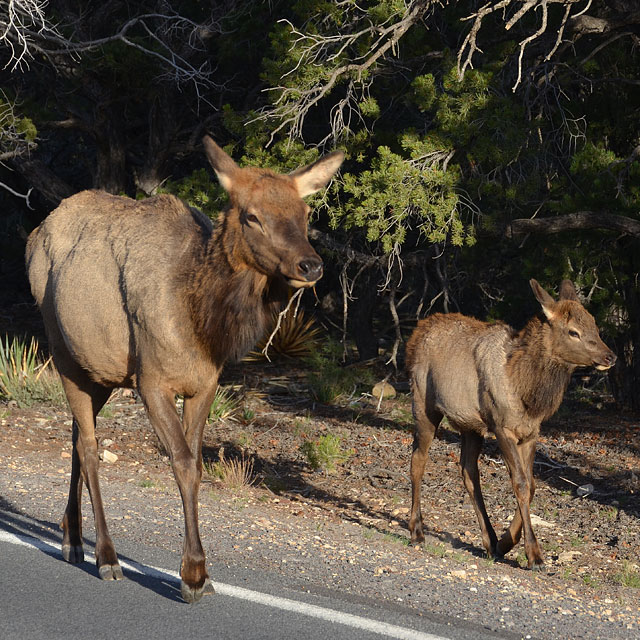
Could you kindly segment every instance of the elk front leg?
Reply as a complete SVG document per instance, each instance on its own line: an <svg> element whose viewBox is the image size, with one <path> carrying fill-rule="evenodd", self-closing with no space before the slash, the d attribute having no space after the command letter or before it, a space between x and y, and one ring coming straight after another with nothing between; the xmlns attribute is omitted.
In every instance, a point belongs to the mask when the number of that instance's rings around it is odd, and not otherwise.
<svg viewBox="0 0 640 640"><path fill-rule="evenodd" d="M424 534L420 500L421 484L427 461L429 449L438 426L443 416L435 412L428 412L425 406L424 395L418 389L414 387L413 408L415 423L413 446L410 468L412 502L409 528L412 544L418 544L424 542L425 538Z"/></svg>
<svg viewBox="0 0 640 640"><path fill-rule="evenodd" d="M203 391L195 396L185 398L184 402L183 419L183 428L187 444L196 460L198 475L198 487L202 476L202 447L204 427L214 398L217 386L215 380L209 389ZM209 578L207 577L204 584L203 593L205 595L214 593L214 589ZM196 496L198 492L198 488L196 489Z"/></svg>
<svg viewBox="0 0 640 640"><path fill-rule="evenodd" d="M512 521L509 527L502 536L498 544L498 551L499 555L503 556L511 550L520 540L523 526L523 519L519 508L515 513ZM536 446L536 440L532 439L519 445L518 450L523 468L528 472L529 486L529 505L532 500L535 492L535 480L533 476L533 464L535 456Z"/></svg>
<svg viewBox="0 0 640 640"><path fill-rule="evenodd" d="M509 431L498 428L495 433L509 471L518 506L519 513L516 514L511 525L498 544L498 553L502 554L510 550L520 537L520 531L524 530L524 542L529 568L544 565L542 553L532 528L530 516L530 503L534 490L532 468L533 457L535 453L535 438L519 445L515 436ZM519 450L525 445L524 452ZM528 466L525 466L525 458Z"/></svg>
<svg viewBox="0 0 640 640"><path fill-rule="evenodd" d="M152 426L169 454L174 474L182 499L185 524L185 537L180 571L181 577L181 593L184 600L190 604L199 601L207 588L209 578L205 565L205 556L199 535L198 514L198 493L201 469L187 442L176 410L173 391L153 387L141 379L140 384L140 393L145 405Z"/></svg>

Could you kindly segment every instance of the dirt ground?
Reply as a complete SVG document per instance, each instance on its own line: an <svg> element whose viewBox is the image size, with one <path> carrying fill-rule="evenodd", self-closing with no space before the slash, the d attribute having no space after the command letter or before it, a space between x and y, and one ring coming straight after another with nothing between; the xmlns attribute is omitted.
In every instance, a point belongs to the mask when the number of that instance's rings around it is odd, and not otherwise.
<svg viewBox="0 0 640 640"><path fill-rule="evenodd" d="M557 415L543 427L535 464L537 490L533 505L534 527L545 554L545 572L528 572L521 543L501 562L486 560L475 515L459 477L459 436L444 424L433 444L423 486L423 511L428 541L419 548L408 546L409 462L411 447L411 400L406 392L381 402L364 393L327 406L313 401L305 384L305 372L252 364L228 369L223 383L233 387L241 401L235 416L207 426L203 454L209 470L221 459L251 461L254 481L252 487L230 488L213 474L206 474L201 490L201 528L205 540L215 528L216 544L206 550L210 560L252 552L264 566L294 573L299 578L355 592L365 589L379 597L419 604L422 598L443 615L459 606L458 616L482 621L489 628L522 633L522 623L509 618L518 598L526 598L527 607L541 607L531 621L533 637L640 638L640 416L623 413L577 380ZM181 512L168 461L149 425L140 403L132 392L115 392L98 422L99 451L115 453L117 460L101 464L102 486L114 538L120 527L156 543L178 549L182 529ZM53 524L63 511L70 467L70 416L66 410L43 407L25 409L0 404L0 462L6 503ZM497 533L508 524L516 507L505 466L492 439L487 440L480 464L485 500ZM332 473L312 470L302 445L326 434L336 434L350 454ZM416 581L449 582L454 588L452 595L416 597ZM491 613L477 601L478 589L498 590L503 606ZM571 616L593 620L596 629L578 633ZM92 530L91 511L85 507L85 532ZM406 390L406 380L396 385Z"/></svg>

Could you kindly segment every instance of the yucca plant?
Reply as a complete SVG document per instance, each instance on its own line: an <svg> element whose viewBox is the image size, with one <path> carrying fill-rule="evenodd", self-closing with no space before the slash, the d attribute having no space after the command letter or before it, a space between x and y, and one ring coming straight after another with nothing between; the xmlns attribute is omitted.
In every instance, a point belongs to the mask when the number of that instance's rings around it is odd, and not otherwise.
<svg viewBox="0 0 640 640"><path fill-rule="evenodd" d="M307 317L302 309L296 309L293 305L280 319L280 325L274 335L272 334L278 323L278 313L273 314L271 326L267 334L245 358L245 360L254 361L260 360L266 357L270 359L274 356L292 359L305 358L309 356L317 346L321 332L315 324L314 319ZM270 339L265 355L265 347Z"/></svg>
<svg viewBox="0 0 640 640"><path fill-rule="evenodd" d="M0 395L9 400L13 400L22 408L41 403L59 406L64 405L65 397L61 382L53 367L51 356L46 360L40 355L38 342L33 336L28 344L25 338L15 337L10 341L6 334L4 340L0 340Z"/></svg>
<svg viewBox="0 0 640 640"><path fill-rule="evenodd" d="M233 391L230 387L218 386L214 399L209 412L209 421L223 420L234 416L239 411L241 402L239 397Z"/></svg>

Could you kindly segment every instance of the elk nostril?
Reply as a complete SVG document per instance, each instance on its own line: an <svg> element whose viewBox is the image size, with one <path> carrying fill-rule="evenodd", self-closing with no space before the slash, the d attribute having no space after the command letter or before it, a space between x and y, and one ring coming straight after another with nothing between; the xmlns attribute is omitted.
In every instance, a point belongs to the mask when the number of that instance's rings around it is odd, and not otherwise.
<svg viewBox="0 0 640 640"><path fill-rule="evenodd" d="M301 273L308 281L320 279L318 278L322 275L323 267L322 259L310 257L299 262L298 266Z"/></svg>

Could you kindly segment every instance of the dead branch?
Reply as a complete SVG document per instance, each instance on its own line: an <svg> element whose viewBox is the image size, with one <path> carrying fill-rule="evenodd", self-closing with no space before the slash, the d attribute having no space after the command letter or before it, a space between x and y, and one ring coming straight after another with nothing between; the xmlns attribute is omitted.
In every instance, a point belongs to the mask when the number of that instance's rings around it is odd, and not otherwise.
<svg viewBox="0 0 640 640"><path fill-rule="evenodd" d="M583 211L554 217L529 219L515 219L505 230L505 236L509 238L530 233L549 234L560 233L565 231L599 229L611 230L635 237L640 238L640 222L629 217L601 212Z"/></svg>

